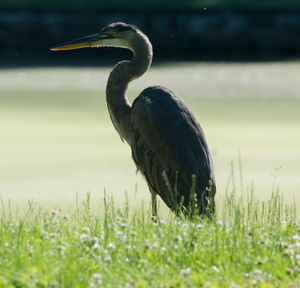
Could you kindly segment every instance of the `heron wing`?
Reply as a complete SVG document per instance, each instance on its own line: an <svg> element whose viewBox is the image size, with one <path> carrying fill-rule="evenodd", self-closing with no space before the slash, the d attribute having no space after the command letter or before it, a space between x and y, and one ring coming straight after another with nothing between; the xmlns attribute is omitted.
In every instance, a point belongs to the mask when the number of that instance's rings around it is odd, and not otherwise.
<svg viewBox="0 0 300 288"><path fill-rule="evenodd" d="M196 193L201 194L205 193L206 188L213 177L213 167L210 154L202 129L193 115L180 98L167 88L158 86L154 86L146 89L136 98L132 106L131 117L131 145L133 158L138 168L144 175L148 183L155 192L159 194L164 201L170 208L174 208L174 204L180 202L183 196L185 202L189 201L190 190L193 183L192 175L195 175Z"/></svg>

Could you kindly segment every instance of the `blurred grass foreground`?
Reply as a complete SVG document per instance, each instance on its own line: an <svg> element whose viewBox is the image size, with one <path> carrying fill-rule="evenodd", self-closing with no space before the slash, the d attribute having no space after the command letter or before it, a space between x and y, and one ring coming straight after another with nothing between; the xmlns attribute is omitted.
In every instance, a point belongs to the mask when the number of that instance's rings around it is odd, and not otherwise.
<svg viewBox="0 0 300 288"><path fill-rule="evenodd" d="M87 192L91 192L92 206L102 205L104 189L110 195L114 195L117 206L123 205L125 191L127 191L130 203L133 207L143 201L147 204L150 196L144 181L140 175L136 175L129 147L121 142L110 121L105 102L105 86L110 68L84 68L40 68L6 69L0 70L0 159L0 193L3 200L10 199L12 204L22 207L28 199L35 200L48 208L59 207L65 209L74 205L77 194L80 200L84 199ZM153 67L139 80L133 82L129 88L129 96L131 100L139 94L142 89L150 85L159 84L168 87L181 96L193 112L203 128L214 158L218 190L217 199L223 197L232 173L231 161L234 161L233 170L241 170L242 177L237 177L236 183L245 193L254 187L254 193L258 199L269 199L274 186L279 188L285 202L300 204L300 149L300 81L300 62L271 62L270 63L232 64L181 63L157 65ZM238 159L240 153L241 157L240 165Z"/></svg>

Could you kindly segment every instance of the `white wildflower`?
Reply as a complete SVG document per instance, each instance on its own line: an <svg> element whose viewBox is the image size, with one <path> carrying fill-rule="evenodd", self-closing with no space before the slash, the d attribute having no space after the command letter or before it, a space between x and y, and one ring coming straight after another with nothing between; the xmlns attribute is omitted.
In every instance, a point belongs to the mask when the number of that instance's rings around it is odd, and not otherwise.
<svg viewBox="0 0 300 288"><path fill-rule="evenodd" d="M95 236L91 238L92 243L94 244L98 244L99 242L99 241L98 237Z"/></svg>
<svg viewBox="0 0 300 288"><path fill-rule="evenodd" d="M48 233L44 231L42 231L41 236L41 238L46 240L46 239L50 238L48 236Z"/></svg>
<svg viewBox="0 0 300 288"><path fill-rule="evenodd" d="M106 262L110 262L112 260L110 254L107 254L104 258L105 263Z"/></svg>
<svg viewBox="0 0 300 288"><path fill-rule="evenodd" d="M286 251L287 254L294 255L295 253L294 249L290 248L289 247Z"/></svg>
<svg viewBox="0 0 300 288"><path fill-rule="evenodd" d="M91 276L93 276L93 278L96 283L97 284L101 284L102 282L102 275L99 273L95 273Z"/></svg>
<svg viewBox="0 0 300 288"><path fill-rule="evenodd" d="M94 273L93 276L94 279L102 279L102 275L98 273Z"/></svg>
<svg viewBox="0 0 300 288"><path fill-rule="evenodd" d="M186 276L190 274L191 273L191 269L192 268L188 267L185 269L181 269L180 273L184 276Z"/></svg>
<svg viewBox="0 0 300 288"><path fill-rule="evenodd" d="M92 247L93 250L99 250L100 249L100 245L97 243L95 243Z"/></svg>
<svg viewBox="0 0 300 288"><path fill-rule="evenodd" d="M216 267L215 265L210 268L217 273L221 272L220 271L217 266Z"/></svg>
<svg viewBox="0 0 300 288"><path fill-rule="evenodd" d="M149 265L148 264L148 260L146 259L142 259L140 260L141 264L143 264L145 266Z"/></svg>
<svg viewBox="0 0 300 288"><path fill-rule="evenodd" d="M65 247L69 247L71 245L67 242L63 242L62 245Z"/></svg>
<svg viewBox="0 0 300 288"><path fill-rule="evenodd" d="M234 288L241 288L241 286L233 282L231 282L231 287Z"/></svg>
<svg viewBox="0 0 300 288"><path fill-rule="evenodd" d="M198 229L200 229L204 227L204 225L203 224L199 224L195 227Z"/></svg>
<svg viewBox="0 0 300 288"><path fill-rule="evenodd" d="M127 224L123 222L120 224L121 229L122 228L124 228L128 227L128 224Z"/></svg>
<svg viewBox="0 0 300 288"><path fill-rule="evenodd" d="M59 247L57 248L61 255L64 255L64 252L66 247L62 245L59 245L61 246L57 246Z"/></svg>
<svg viewBox="0 0 300 288"><path fill-rule="evenodd" d="M82 233L83 232L87 234L90 234L90 228L86 227L83 227L82 229Z"/></svg>
<svg viewBox="0 0 300 288"><path fill-rule="evenodd" d="M119 239L123 234L123 232L118 230L115 231L116 237L117 238Z"/></svg>
<svg viewBox="0 0 300 288"><path fill-rule="evenodd" d="M50 236L50 238L57 238L57 233L52 233L48 236Z"/></svg>
<svg viewBox="0 0 300 288"><path fill-rule="evenodd" d="M59 286L59 283L56 281L49 281L49 284L48 282L49 287L55 287Z"/></svg>
<svg viewBox="0 0 300 288"><path fill-rule="evenodd" d="M62 218L64 220L69 220L70 216L68 215L63 215Z"/></svg>
<svg viewBox="0 0 300 288"><path fill-rule="evenodd" d="M80 235L80 240L81 242L85 242L89 239L89 235L88 235L84 233Z"/></svg>
<svg viewBox="0 0 300 288"><path fill-rule="evenodd" d="M177 235L177 239L180 243L182 241L182 237L179 235Z"/></svg>
<svg viewBox="0 0 300 288"><path fill-rule="evenodd" d="M262 273L263 272L259 269L256 269L252 272L257 275L261 275Z"/></svg>
<svg viewBox="0 0 300 288"><path fill-rule="evenodd" d="M115 244L112 242L111 241L108 245L108 248L113 249L115 248Z"/></svg>
<svg viewBox="0 0 300 288"><path fill-rule="evenodd" d="M52 217L57 217L58 213L58 211L53 209L52 211L51 209L51 213Z"/></svg>

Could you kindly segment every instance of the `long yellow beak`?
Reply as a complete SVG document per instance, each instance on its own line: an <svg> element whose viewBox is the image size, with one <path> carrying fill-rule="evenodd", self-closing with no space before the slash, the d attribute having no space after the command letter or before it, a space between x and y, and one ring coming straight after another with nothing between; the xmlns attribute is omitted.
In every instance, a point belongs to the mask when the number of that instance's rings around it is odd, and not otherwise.
<svg viewBox="0 0 300 288"><path fill-rule="evenodd" d="M95 46L95 43L100 41L100 40L104 39L106 35L105 34L97 33L92 35L91 35L63 43L52 47L50 49L51 51L70 50L78 49L83 48Z"/></svg>

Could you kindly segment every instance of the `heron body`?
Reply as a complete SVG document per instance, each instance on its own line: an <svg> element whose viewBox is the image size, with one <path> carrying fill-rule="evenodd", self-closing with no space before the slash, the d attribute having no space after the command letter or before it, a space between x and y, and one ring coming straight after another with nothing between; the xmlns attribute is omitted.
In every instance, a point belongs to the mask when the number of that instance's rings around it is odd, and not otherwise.
<svg viewBox="0 0 300 288"><path fill-rule="evenodd" d="M143 75L151 65L152 57L152 46L147 36L134 26L118 22L109 25L96 34L61 44L50 49L53 50L62 50L105 46L126 48L131 50L134 56L132 60L119 62L111 72L107 83L106 96L109 113L112 121L121 138L125 140L131 147L133 159L138 169L144 176L152 195L153 213L156 214L156 195L158 194L168 207L173 210L179 209L186 213L190 213L192 196L195 196L198 215L210 215L214 210L214 196L216 192L213 163L212 158L201 127L192 113L180 98L169 89L159 86L151 86L142 91L131 105L128 101L126 93L128 85L131 81Z"/></svg>

